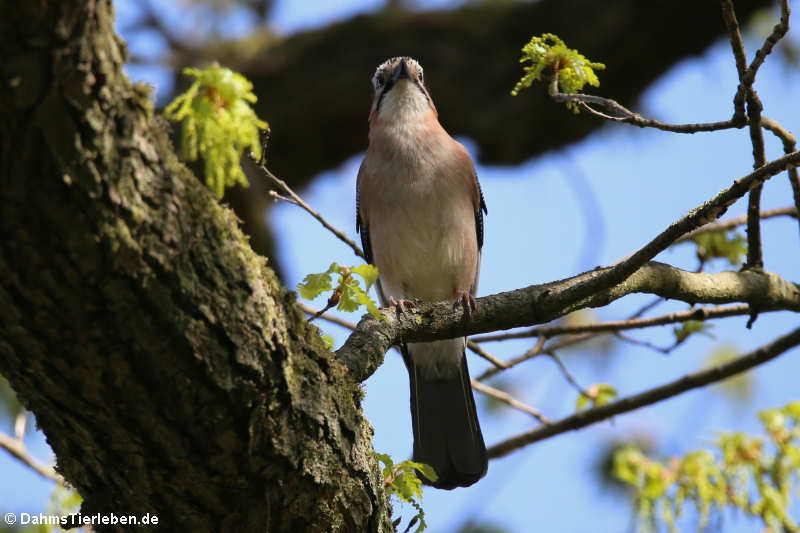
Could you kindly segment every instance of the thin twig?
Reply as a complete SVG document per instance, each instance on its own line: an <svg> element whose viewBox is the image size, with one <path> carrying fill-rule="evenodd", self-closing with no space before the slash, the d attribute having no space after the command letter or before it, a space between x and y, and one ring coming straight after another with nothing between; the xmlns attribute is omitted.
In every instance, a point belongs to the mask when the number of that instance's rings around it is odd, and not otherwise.
<svg viewBox="0 0 800 533"><path fill-rule="evenodd" d="M669 353L679 346L679 342L675 342L671 345L667 347L662 347L649 342L633 338L618 331L611 333L617 338L624 342L637 346L649 349L665 355Z"/></svg>
<svg viewBox="0 0 800 533"><path fill-rule="evenodd" d="M4 433L0 432L0 448L4 449L14 457L43 477L62 485L64 484L64 478L59 474L50 466L42 463L30 455L25 446L23 441L12 437Z"/></svg>
<svg viewBox="0 0 800 533"><path fill-rule="evenodd" d="M488 454L491 459L501 457L532 443L555 435L582 428L617 415L649 405L693 389L717 382L770 361L790 349L800 344L800 327L786 335L779 337L774 341L732 361L684 376L676 380L635 395L627 397L611 403L576 413L550 425L539 427L510 438L489 448Z"/></svg>
<svg viewBox="0 0 800 533"><path fill-rule="evenodd" d="M506 392L484 384L476 380L472 380L471 384L473 389L489 396L514 408L524 412L533 416L540 422L545 425L551 424L552 420L543 415L541 411L518 400Z"/></svg>
<svg viewBox="0 0 800 533"><path fill-rule="evenodd" d="M675 244L688 241L697 235L705 233L731 229L747 223L747 215L744 215L721 221L714 222L692 231L675 240ZM762 220L777 217L786 216L798 218L798 209L794 207L784 207L761 211L760 216Z"/></svg>
<svg viewBox="0 0 800 533"><path fill-rule="evenodd" d="M307 321L310 323L311 322L325 314L329 310L337 305L337 302L329 300L327 304L321 309L315 313L310 316Z"/></svg>
<svg viewBox="0 0 800 533"><path fill-rule="evenodd" d="M468 340L467 347L474 353L489 362L497 368L502 369L506 369L506 364L492 355L487 351L477 344L471 340Z"/></svg>
<svg viewBox="0 0 800 533"><path fill-rule="evenodd" d="M536 344L520 356L511 359L493 367L489 368L474 379L482 381L494 375L503 370L508 369L541 354L546 337L540 336Z"/></svg>
<svg viewBox="0 0 800 533"><path fill-rule="evenodd" d="M785 36L789 29L789 20L791 11L788 4L788 0L781 0L781 17L779 21L773 28L772 32L765 40L761 48L757 51L753 60L749 66L745 75L745 81L751 85L754 82L757 71L763 63L767 55L769 55L776 44Z"/></svg>
<svg viewBox="0 0 800 533"><path fill-rule="evenodd" d="M650 302L644 305L628 317L627 321L628 320L639 318L649 311L665 301L665 299L659 297L654 299Z"/></svg>
<svg viewBox="0 0 800 533"><path fill-rule="evenodd" d="M519 332L479 336L472 339L476 343L501 341L511 339L538 337L551 338L558 335L592 332L609 332L632 329L636 329L682 322L689 320L701 320L750 314L750 307L746 304L736 304L738 305L707 307L700 307L684 311L675 312L651 318L642 318L575 325L564 325L542 326L532 328Z"/></svg>
<svg viewBox="0 0 800 533"><path fill-rule="evenodd" d="M784 153L790 153L796 150L796 139L794 135L783 127L780 123L767 117L762 117L762 126L771 132L781 140L783 144ZM800 211L800 178L797 167L795 165L787 167L787 172L792 189L796 212L796 216L799 223L800 219L797 215Z"/></svg>
<svg viewBox="0 0 800 533"><path fill-rule="evenodd" d="M555 296L564 301L577 303L600 290L622 282L658 254L667 248L680 236L717 219L736 201L753 188L786 168L788 164L797 164L800 159L800 152L795 151L783 157L776 159L745 176L734 181L733 185L717 194L717 195L672 224L649 242L624 260L607 269L600 271L581 282L564 288Z"/></svg>
<svg viewBox="0 0 800 533"><path fill-rule="evenodd" d="M743 123L729 120L708 123L670 124L651 119L647 119L623 106L614 100L593 95L578 93L563 93L559 91L557 74L550 84L550 95L553 100L560 103L577 102L581 108L598 117L610 121L631 124L643 128L653 128L666 131L691 134L699 132L707 132L742 127ZM601 106L610 111L612 115L606 114L596 110L591 105Z"/></svg>
<svg viewBox="0 0 800 533"><path fill-rule="evenodd" d="M746 55L738 21L736 17L733 5L731 0L721 0L720 5L721 5L723 20L727 29L736 66L740 81L734 100L734 118L744 123L746 118L745 109L745 104L746 88L742 82L744 79L747 69Z"/></svg>
<svg viewBox="0 0 800 533"><path fill-rule="evenodd" d="M547 351L543 353L552 359L556 363L565 379L582 395L586 397L590 397L589 393L581 386L580 386L561 360L553 351Z"/></svg>
<svg viewBox="0 0 800 533"><path fill-rule="evenodd" d="M284 182L273 174L260 162L254 161L255 163L272 183L280 188L289 198L285 198L277 193L273 196L298 205L302 208L317 220L340 240L349 246L356 255L366 260L365 255L358 245L343 232L332 225L321 215L311 207Z"/></svg>
<svg viewBox="0 0 800 533"><path fill-rule="evenodd" d="M292 198L284 196L273 190L271 190L267 193L274 199L280 200L291 204L299 206L300 204Z"/></svg>
<svg viewBox="0 0 800 533"><path fill-rule="evenodd" d="M761 114L763 106L753 86L757 71L775 45L788 32L790 11L787 0L781 0L781 18L756 54L748 68L746 64L746 55L734 8L731 0L721 0L721 4L724 22L729 33L740 81L734 101L736 115L741 115L744 99L747 104L747 116L753 152L754 163L753 168L758 169L766 163ZM748 223L747 227L748 241L747 261L745 266L751 268L763 268L763 256L760 229L760 201L762 186L759 184L750 191L748 202ZM752 314L750 324L754 320L756 315Z"/></svg>
<svg viewBox="0 0 800 533"><path fill-rule="evenodd" d="M335 324L350 330L355 330L356 324L348 321L332 314L326 313L322 310L308 305L301 302L297 302L298 307L305 313L313 316L319 314L319 318Z"/></svg>

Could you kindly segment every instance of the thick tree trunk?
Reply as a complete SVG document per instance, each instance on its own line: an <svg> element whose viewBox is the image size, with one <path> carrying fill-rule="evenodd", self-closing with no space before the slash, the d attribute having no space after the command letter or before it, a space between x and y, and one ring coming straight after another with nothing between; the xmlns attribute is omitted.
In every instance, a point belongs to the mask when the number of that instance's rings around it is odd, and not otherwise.
<svg viewBox="0 0 800 533"><path fill-rule="evenodd" d="M360 410L361 391L294 308L292 295L282 288L264 259L253 254L232 216L177 162L162 124L154 117L146 90L131 85L121 71L125 47L113 33L113 17L109 0L0 3L0 222L0 370L35 415L57 457L57 469L82 492L84 513L157 514L162 531L389 531L388 507L371 447L371 430Z"/></svg>

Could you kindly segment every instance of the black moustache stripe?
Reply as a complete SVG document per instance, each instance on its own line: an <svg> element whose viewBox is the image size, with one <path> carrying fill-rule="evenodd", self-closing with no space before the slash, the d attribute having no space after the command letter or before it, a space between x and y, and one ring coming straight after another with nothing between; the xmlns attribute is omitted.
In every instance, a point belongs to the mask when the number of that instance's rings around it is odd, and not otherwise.
<svg viewBox="0 0 800 533"><path fill-rule="evenodd" d="M382 90L376 107L376 111L380 109L384 96L393 88L395 84L394 80L390 78L385 85ZM412 78L404 78L410 80L408 81L413 81L415 86L419 89L429 102L431 101L427 93L423 90L418 81Z"/></svg>

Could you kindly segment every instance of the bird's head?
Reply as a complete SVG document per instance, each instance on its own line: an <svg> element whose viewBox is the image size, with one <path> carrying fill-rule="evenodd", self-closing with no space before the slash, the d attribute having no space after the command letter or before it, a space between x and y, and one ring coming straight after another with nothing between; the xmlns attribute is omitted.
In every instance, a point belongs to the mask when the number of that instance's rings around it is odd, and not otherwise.
<svg viewBox="0 0 800 533"><path fill-rule="evenodd" d="M370 118L371 122L377 119L394 121L419 119L431 113L436 114L436 109L424 84L423 77L423 68L417 61L409 57L394 57L384 62L377 68L372 80L374 91L374 98Z"/></svg>

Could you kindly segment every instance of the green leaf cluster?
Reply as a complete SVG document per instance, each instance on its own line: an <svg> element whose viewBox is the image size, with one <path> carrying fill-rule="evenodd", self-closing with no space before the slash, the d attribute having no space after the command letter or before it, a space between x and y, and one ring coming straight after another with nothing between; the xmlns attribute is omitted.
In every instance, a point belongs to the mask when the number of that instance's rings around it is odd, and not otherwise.
<svg viewBox="0 0 800 533"><path fill-rule="evenodd" d="M390 456L385 454L376 453L376 457L383 465L382 472L385 487L389 497L396 496L402 501L409 503L417 510L417 514L411 521L409 528L418 521L417 533L423 531L427 526L424 519L424 512L420 502L422 495L422 482L415 472L419 472L431 481L435 481L438 477L431 466L409 460L394 464Z"/></svg>
<svg viewBox="0 0 800 533"><path fill-rule="evenodd" d="M731 265L736 266L741 265L747 253L746 238L742 235L735 231L729 230L720 230L718 231L708 232L699 234L692 237L692 241L696 244L697 249L696 253L700 262L703 263L715 258L722 258L727 260Z"/></svg>
<svg viewBox="0 0 800 533"><path fill-rule="evenodd" d="M79 493L72 488L60 485L56 485L51 495L50 500L46 508L46 514L54 516L64 516L79 512L81 504L83 500ZM55 533L64 531L59 525L51 524L38 524L29 530L32 533ZM76 533L84 533L89 530L88 526L72 530Z"/></svg>
<svg viewBox="0 0 800 533"><path fill-rule="evenodd" d="M576 410L580 410L588 406L595 407L605 405L609 403L618 396L616 388L607 383L598 383L592 385L578 396L576 403Z"/></svg>
<svg viewBox="0 0 800 533"><path fill-rule="evenodd" d="M334 262L327 271L316 274L309 274L297 286L298 291L303 298L310 300L327 291L333 291L328 302L328 307L337 306L337 309L347 312L356 311L361 305L365 305L369 313L380 319L385 319L378 309L377 305L368 294L370 288L378 279L378 269L369 263L351 267L341 266ZM354 275L360 276L365 284L363 289L358 279ZM338 275L337 282L333 283L332 275Z"/></svg>
<svg viewBox="0 0 800 533"><path fill-rule="evenodd" d="M531 64L523 67L525 74L510 93L515 96L523 89L531 86L533 82L541 80L544 75L557 75L561 91L565 93L575 93L581 91L587 83L595 87L599 87L599 80L594 70L605 70L605 64L591 61L576 50L568 48L560 38L550 33L546 33L538 37L533 37L522 49L521 63L530 62ZM568 102L566 106L577 113L579 109L576 102Z"/></svg>
<svg viewBox="0 0 800 533"><path fill-rule="evenodd" d="M253 86L245 77L227 68L214 64L205 69L187 68L182 73L196 78L188 90L175 98L165 109L165 116L174 121L182 121L181 155L185 160L193 161L202 156L205 166L204 171L207 186L221 199L226 188L239 184L245 186L249 184L239 162L245 150L251 151L256 159L261 159L261 146L259 132L268 128L267 123L259 119L251 106L257 99L252 90Z"/></svg>
<svg viewBox="0 0 800 533"><path fill-rule="evenodd" d="M706 527L712 511L720 511L725 508L735 508L751 516L760 517L766 527L772 532L799 531L798 524L789 516L790 496L800 477L800 401L795 401L781 408L768 409L760 412L759 417L768 437L754 437L740 432L720 434L713 450L692 451L681 457L673 457L664 462L648 458L637 446L628 446L617 451L613 460L613 476L634 488L638 515L644 528L656 529L661 521L672 531L677 531L675 521L680 517L687 502L693 503L700 517L699 528Z"/></svg>
<svg viewBox="0 0 800 533"><path fill-rule="evenodd" d="M701 334L713 338L715 338L707 331L713 327L713 324L708 324L702 321L692 320L688 320L673 328L673 333L675 337L675 344L677 345L682 343L692 335L695 334Z"/></svg>

